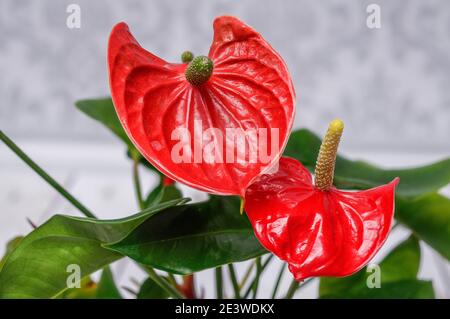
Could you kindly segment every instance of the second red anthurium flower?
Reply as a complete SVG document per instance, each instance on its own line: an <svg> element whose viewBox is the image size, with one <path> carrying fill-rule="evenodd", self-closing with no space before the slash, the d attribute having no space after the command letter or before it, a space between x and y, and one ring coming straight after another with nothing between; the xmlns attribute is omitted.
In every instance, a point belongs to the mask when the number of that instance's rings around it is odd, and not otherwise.
<svg viewBox="0 0 450 319"><path fill-rule="evenodd" d="M399 180L398 178L388 184L364 191L341 191L332 186L337 147L343 130L343 122L336 120L331 123L320 150L316 168L315 184L309 171L297 160L290 158L281 158L278 171L271 175L265 174L249 187L245 196L245 210L253 226L256 235L264 247L289 264L289 268L296 280L302 280L308 277L319 276L345 276L356 272L368 263L385 241L391 228L394 211L394 192Z"/></svg>
<svg viewBox="0 0 450 319"><path fill-rule="evenodd" d="M244 195L245 190L252 181L278 161L288 138L293 123L295 93L286 65L276 51L254 30L234 17L224 16L214 20L214 37L208 56L194 56L189 52L183 53L181 64L168 63L142 48L132 35L126 23L120 23L114 27L109 39L108 56L110 84L113 100L117 114L128 135L145 158L163 173L172 179L207 192L226 195Z"/></svg>

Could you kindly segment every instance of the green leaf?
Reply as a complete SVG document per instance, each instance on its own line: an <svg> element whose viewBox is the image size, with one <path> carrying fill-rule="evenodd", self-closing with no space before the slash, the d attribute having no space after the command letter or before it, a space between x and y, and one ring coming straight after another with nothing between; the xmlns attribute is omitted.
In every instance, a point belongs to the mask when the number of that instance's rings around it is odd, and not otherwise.
<svg viewBox="0 0 450 319"><path fill-rule="evenodd" d="M450 199L444 196L437 194L431 194L413 199L407 199L397 198L396 203L396 218L408 227L421 239L432 247L448 260L450 260Z"/></svg>
<svg viewBox="0 0 450 319"><path fill-rule="evenodd" d="M400 244L386 256L380 264L380 266L382 273L381 281L384 283L403 280L416 279L419 271L421 255L419 241L415 236L410 236L409 238Z"/></svg>
<svg viewBox="0 0 450 319"><path fill-rule="evenodd" d="M100 99L92 99L82 100L75 102L77 108L88 116L102 123L108 128L118 137L127 144L130 149L134 149L134 146L128 137L121 124L118 118L111 98L102 98Z"/></svg>
<svg viewBox="0 0 450 319"><path fill-rule="evenodd" d="M166 299L170 297L168 293L168 292L163 289L156 283L151 278L147 278L141 286L139 293L137 295L137 299Z"/></svg>
<svg viewBox="0 0 450 319"><path fill-rule="evenodd" d="M99 282L95 283L90 276L83 277L80 284L82 286L79 288L71 288L64 291L58 298L65 299L120 299L122 298L114 282L113 276L111 272L109 267L105 267L102 272L102 274Z"/></svg>
<svg viewBox="0 0 450 319"><path fill-rule="evenodd" d="M85 276L87 277L82 278L80 283L80 287L78 288L71 288L66 290L61 294L58 297L58 299L94 299L96 298L97 290L97 284L92 280L90 276Z"/></svg>
<svg viewBox="0 0 450 319"><path fill-rule="evenodd" d="M381 282L382 284L393 281L416 279L420 263L420 247L417 239L413 235L410 238L400 244L387 255L380 264L381 276ZM346 295L354 286L359 286L361 291L365 287L365 289L374 290L367 288L366 283L367 278L371 273L367 271L367 267L350 276L341 278L333 277L327 277L321 278L319 292L320 296L325 296L331 294L341 294Z"/></svg>
<svg viewBox="0 0 450 319"><path fill-rule="evenodd" d="M134 156L138 156L139 162L152 171L159 173L159 171L143 157L140 154L127 135L121 123L118 118L111 98L90 99L82 100L75 102L76 107L85 114L91 118L103 124L109 129L127 145L127 155L130 159Z"/></svg>
<svg viewBox="0 0 450 319"><path fill-rule="evenodd" d="M320 279L319 296L322 298L434 298L434 293L431 282L419 280L417 280L417 276L420 264L420 247L416 236L412 236L400 244L386 256L379 265L380 269L381 288L368 288L367 283L369 276L373 276L374 272L369 271L365 268L358 272L350 276L341 278L331 277L324 277Z"/></svg>
<svg viewBox="0 0 450 319"><path fill-rule="evenodd" d="M157 212L183 202L183 200L176 201L167 202L129 217L115 220L98 220L90 218L84 218L56 215L26 236L7 258L0 274L0 298L48 298L55 297L68 288L66 282L69 275L74 273L67 273L67 266L74 264L80 266L82 278L122 257L119 253L103 248L103 244L119 241L145 220Z"/></svg>
<svg viewBox="0 0 450 319"><path fill-rule="evenodd" d="M321 143L321 139L316 135L312 132L306 129L299 129L291 132L289 139L284 151L283 156L286 156L294 158L298 160L306 167L311 171L314 171L316 162L320 147Z"/></svg>
<svg viewBox="0 0 450 319"><path fill-rule="evenodd" d="M319 298L324 298L327 296L338 296L345 297L352 288L357 287L366 287L367 268L364 268L350 276L344 277L324 277L320 278L319 293Z"/></svg>
<svg viewBox="0 0 450 319"><path fill-rule="evenodd" d="M173 273L186 274L234 262L246 260L266 253L265 249L261 246L255 237L251 226L246 216L239 213L239 199L234 197L223 197L211 196L209 200L205 202L181 206L173 207L167 210L162 214L156 214L148 219L122 240L106 247L117 251L143 264Z"/></svg>
<svg viewBox="0 0 450 319"><path fill-rule="evenodd" d="M145 201L145 207L149 207L168 201L176 199L182 198L182 194L180 190L176 187L176 184L170 185L163 185L163 183L160 183L157 187L150 192Z"/></svg>
<svg viewBox="0 0 450 319"><path fill-rule="evenodd" d="M137 149L133 146L133 148L131 149L129 148L126 153L128 158L133 159L133 156L137 156L137 158L140 164L141 164L146 168L153 172L158 174L160 178L161 179L164 175L158 170L141 155Z"/></svg>
<svg viewBox="0 0 450 319"><path fill-rule="evenodd" d="M450 183L450 159L443 160L429 165L414 168L404 169L383 169L363 161L353 161L339 155L336 160L335 179L335 186L348 189L365 189L388 183L396 177L400 177L400 183L397 189L397 194L402 196L411 197L435 192ZM321 139L313 133L305 129L302 129L292 132L283 155L298 159L305 166L311 171L314 170L318 152L321 144Z"/></svg>
<svg viewBox="0 0 450 319"><path fill-rule="evenodd" d="M345 295L332 293L321 298L328 299L387 299L391 298L400 299L433 299L435 296L433 286L431 281L417 280L402 280L404 281L389 282L385 284L382 284L381 288L376 288L370 289L366 287L356 286L349 289Z"/></svg>
<svg viewBox="0 0 450 319"><path fill-rule="evenodd" d="M102 275L98 284L96 294L96 298L99 299L122 299L122 297L115 283L113 275L110 269L110 267L105 267L102 272Z"/></svg>
<svg viewBox="0 0 450 319"><path fill-rule="evenodd" d="M19 236L15 237L9 241L8 242L6 246L6 251L4 255L0 261L0 271L2 270L3 266L6 261L7 258L11 253L19 244L22 241L23 237L24 236Z"/></svg>

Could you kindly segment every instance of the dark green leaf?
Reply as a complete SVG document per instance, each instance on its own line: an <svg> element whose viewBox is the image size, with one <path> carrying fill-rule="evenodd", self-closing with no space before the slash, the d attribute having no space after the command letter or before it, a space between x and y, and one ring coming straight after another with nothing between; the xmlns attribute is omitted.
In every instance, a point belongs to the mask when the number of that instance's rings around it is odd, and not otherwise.
<svg viewBox="0 0 450 319"><path fill-rule="evenodd" d="M127 156L131 158L133 156L138 156L139 162L149 169L159 173L154 166L149 163L146 159L141 156L127 135L123 127L118 118L111 98L101 98L97 99L92 99L82 100L75 102L77 108L91 118L100 122L108 128L127 145L128 149L127 152Z"/></svg>
<svg viewBox="0 0 450 319"><path fill-rule="evenodd" d="M373 187L390 182L396 177L400 177L400 183L397 189L397 195L412 197L434 192L450 183L450 159L443 160L429 165L414 168L404 169L382 169L374 165L361 161L353 161L339 155L336 161L335 179L335 183L337 187L349 189L364 189ZM321 139L313 133L305 129L303 129L292 132L284 153L284 156L292 157L297 159L311 171L314 170L318 152L321 144Z"/></svg>
<svg viewBox="0 0 450 319"><path fill-rule="evenodd" d="M299 129L291 132L288 142L284 151L283 156L286 156L294 158L298 160L306 167L311 171L314 171L316 162L320 147L321 143L321 139L316 135L312 132L306 129Z"/></svg>
<svg viewBox="0 0 450 319"><path fill-rule="evenodd" d="M417 280L417 276L420 264L420 248L418 240L413 236L399 245L387 255L379 265L380 269L381 288L369 288L367 284L367 280L373 273L365 268L353 275L341 278L327 277L321 278L320 282L319 295L322 298L433 298L434 294L432 286L430 282Z"/></svg>
<svg viewBox="0 0 450 319"><path fill-rule="evenodd" d="M419 271L421 255L419 241L415 236L410 236L409 238L400 244L386 256L380 264L382 275L381 279L382 283L403 280L416 279Z"/></svg>
<svg viewBox="0 0 450 319"><path fill-rule="evenodd" d="M163 185L163 183L160 183L154 190L150 192L145 201L145 207L150 207L158 204L161 203L172 200L182 198L182 194L180 190L176 187L176 184L170 185Z"/></svg>
<svg viewBox="0 0 450 319"><path fill-rule="evenodd" d="M170 297L168 293L168 292L163 289L150 278L147 278L141 286L140 290L137 296L137 299L166 299Z"/></svg>
<svg viewBox="0 0 450 319"><path fill-rule="evenodd" d="M348 290L346 294L331 294L323 296L322 298L329 299L331 298L336 299L386 299L392 298L399 299L433 299L435 295L432 283L431 281L418 280L414 279L415 280L405 280L385 283L379 288L370 289L366 287L359 286L355 286Z"/></svg>
<svg viewBox="0 0 450 319"><path fill-rule="evenodd" d="M341 277L324 277L320 278L319 293L319 297L322 298L332 295L335 296L341 296L343 297L347 295L349 290L355 287L365 287L368 289L365 284L366 283L367 273L366 274L367 269L363 267L363 269L354 274L350 276L339 278Z"/></svg>
<svg viewBox="0 0 450 319"><path fill-rule="evenodd" d="M405 199L397 198L396 203L396 218L402 223L409 227L419 238L423 240L440 253L441 255L450 260L450 199L444 196L437 194L431 194L414 199Z"/></svg>
<svg viewBox="0 0 450 319"><path fill-rule="evenodd" d="M132 216L116 220L99 220L58 215L54 216L23 239L8 257L0 273L0 298L46 298L55 297L67 288L66 280L71 273L67 273L67 267L72 264L80 265L81 277L85 277L93 272L102 268L121 257L118 253L104 248L101 244L115 242L123 238L142 222L157 212L184 201L179 200L162 204Z"/></svg>
<svg viewBox="0 0 450 319"><path fill-rule="evenodd" d="M98 284L96 294L96 298L99 299L121 299L122 297L115 283L113 275L110 269L110 267L105 267L102 272L102 275Z"/></svg>
<svg viewBox="0 0 450 319"><path fill-rule="evenodd" d="M123 128L119 120L115 111L113 103L111 98L102 98L100 99L94 99L82 100L75 102L76 107L81 111L90 117L100 122L110 129L110 130L131 148L132 150L134 147Z"/></svg>
<svg viewBox="0 0 450 319"><path fill-rule="evenodd" d="M252 258L266 253L255 237L252 228L246 216L239 213L239 199L232 197L222 197L212 196L208 201L200 203L174 207L164 211L164 213L154 215L137 228L124 239L108 247L130 257L139 262L156 268L174 273L187 274L205 269Z"/></svg>

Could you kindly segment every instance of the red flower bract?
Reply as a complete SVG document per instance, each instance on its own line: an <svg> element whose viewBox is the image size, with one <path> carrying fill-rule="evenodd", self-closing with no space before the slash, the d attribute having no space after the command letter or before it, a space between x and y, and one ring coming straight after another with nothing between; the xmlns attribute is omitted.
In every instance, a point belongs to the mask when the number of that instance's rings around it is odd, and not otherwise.
<svg viewBox="0 0 450 319"><path fill-rule="evenodd" d="M125 23L120 23L114 27L110 36L108 53L110 84L113 99L117 114L128 135L145 158L168 177L209 193L243 195L247 186L259 175L269 169L279 158L290 133L294 116L294 89L285 63L267 42L255 31L234 17L223 16L214 20L214 39L208 56L213 61L213 73L207 82L200 85L192 85L185 77L187 65L169 63L144 50L133 37ZM203 141L204 137L197 134L194 127L201 122L203 132L210 128L216 128L225 135L226 129L267 129L266 145L272 145L272 129L278 129L278 149L269 156L269 160L252 162L224 161L208 162L204 160L198 161L194 159L194 142ZM222 154L244 152L245 159L249 159L249 150L259 149L255 140L247 137L243 143L231 145L225 140L222 146L214 134L210 139ZM188 142L189 160L180 163L174 160L171 152L179 141L171 135L177 128L186 128L189 132Z"/></svg>
<svg viewBox="0 0 450 319"><path fill-rule="evenodd" d="M326 192L318 189L314 186L310 172L297 160L281 157L278 173L263 175L248 188L245 197L245 210L253 226L256 235L264 247L289 264L289 268L297 281L314 276L346 276L358 271L374 256L386 239L392 223L394 211L394 193L398 178L388 184L364 191L342 191L333 187Z"/></svg>

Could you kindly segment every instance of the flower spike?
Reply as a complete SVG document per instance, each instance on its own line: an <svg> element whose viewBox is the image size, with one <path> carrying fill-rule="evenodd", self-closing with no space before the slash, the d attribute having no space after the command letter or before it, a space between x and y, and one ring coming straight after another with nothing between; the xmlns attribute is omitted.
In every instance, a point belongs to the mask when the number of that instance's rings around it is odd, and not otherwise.
<svg viewBox="0 0 450 319"><path fill-rule="evenodd" d="M338 146L343 132L344 124L341 120L337 119L331 122L329 126L326 134L320 148L315 170L315 185L318 189L323 190L329 190L333 183L335 163L336 159Z"/></svg>

